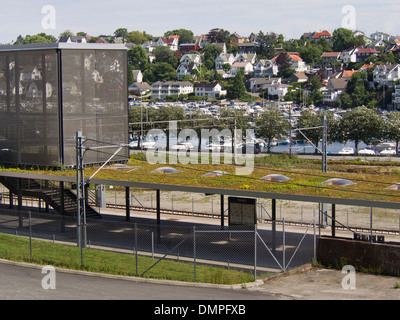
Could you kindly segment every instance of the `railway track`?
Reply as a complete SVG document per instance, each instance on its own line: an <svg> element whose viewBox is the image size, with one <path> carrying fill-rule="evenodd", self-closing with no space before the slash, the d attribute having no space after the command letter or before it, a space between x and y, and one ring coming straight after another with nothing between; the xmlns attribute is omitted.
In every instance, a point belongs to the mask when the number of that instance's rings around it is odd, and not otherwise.
<svg viewBox="0 0 400 320"><path fill-rule="evenodd" d="M220 215L218 214L182 210L161 208L159 213L170 215L177 215L197 217L202 217L214 219L220 219ZM353 226L348 227L344 226L336 225L335 230L347 231L355 233L359 233L370 234L371 231L370 228L365 228ZM400 230L378 229L373 229L373 234L390 235L399 235ZM132 211L147 212L151 212L156 213L157 209L156 208L140 206L132 206L131 204L130 209ZM306 227L310 225L310 222L306 222L292 221L285 220L285 225L290 226ZM113 204L109 203L105 206L110 209L125 210L125 204ZM36 199L33 199L29 197L23 197L23 202L27 203L29 202L33 207L33 203L37 202L39 207L40 202ZM3 193L1 199L1 203L8 203L8 194ZM258 221L265 224L272 224L273 221L270 219L263 219ZM282 220L277 220L274 222L278 225L284 224ZM89 204L95 206L95 203L89 200Z"/></svg>

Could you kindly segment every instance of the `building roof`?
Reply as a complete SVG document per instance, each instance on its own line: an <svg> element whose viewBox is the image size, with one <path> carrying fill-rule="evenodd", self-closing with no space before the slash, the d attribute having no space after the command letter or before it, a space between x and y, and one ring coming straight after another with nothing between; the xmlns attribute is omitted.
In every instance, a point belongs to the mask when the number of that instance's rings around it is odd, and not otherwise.
<svg viewBox="0 0 400 320"><path fill-rule="evenodd" d="M303 59L297 55L295 54L289 54L286 52L285 52L281 53L282 54L286 54L293 60L299 61L303 61ZM279 53L279 55L278 55L271 59L271 60L275 60L277 59L280 54Z"/></svg>
<svg viewBox="0 0 400 320"><path fill-rule="evenodd" d="M341 77L344 78L351 78L354 73L359 72L356 70L344 70L342 73Z"/></svg>
<svg viewBox="0 0 400 320"><path fill-rule="evenodd" d="M216 83L199 83L195 85L194 84L194 88L215 88L218 84L218 82L214 82Z"/></svg>
<svg viewBox="0 0 400 320"><path fill-rule="evenodd" d="M397 67L399 65L397 64L383 64L381 65L377 65L375 69L375 70L380 71L390 71Z"/></svg>
<svg viewBox="0 0 400 320"><path fill-rule="evenodd" d="M294 73L293 76L299 78L297 79L301 79L308 80L308 78L305 74L301 73Z"/></svg>
<svg viewBox="0 0 400 320"><path fill-rule="evenodd" d="M313 39L317 39L323 36L328 37L329 37L330 39L331 35L328 31L324 30L325 31L315 33L312 38Z"/></svg>
<svg viewBox="0 0 400 320"><path fill-rule="evenodd" d="M379 54L380 52L372 48L361 48L356 52L357 54L364 53Z"/></svg>
<svg viewBox="0 0 400 320"><path fill-rule="evenodd" d="M136 86L138 89L143 90L150 90L151 88L151 86L146 82L135 82L134 84L133 82L131 86Z"/></svg>
<svg viewBox="0 0 400 320"><path fill-rule="evenodd" d="M324 52L321 57L324 58L328 58L332 57L336 58L340 56L341 52Z"/></svg>
<svg viewBox="0 0 400 320"><path fill-rule="evenodd" d="M128 50L124 44L108 43L102 44L104 43L72 43L58 42L56 43L29 44L13 45L0 45L0 51L4 52L9 51L25 51L38 50L61 49L67 49L98 50Z"/></svg>
<svg viewBox="0 0 400 320"><path fill-rule="evenodd" d="M234 62L232 66L233 67L239 68L244 67L245 67L249 64L251 63L249 62Z"/></svg>
<svg viewBox="0 0 400 320"><path fill-rule="evenodd" d="M347 87L348 79L342 78L337 78L339 79L333 78L329 80L329 83L332 88L336 90L342 90L346 88Z"/></svg>

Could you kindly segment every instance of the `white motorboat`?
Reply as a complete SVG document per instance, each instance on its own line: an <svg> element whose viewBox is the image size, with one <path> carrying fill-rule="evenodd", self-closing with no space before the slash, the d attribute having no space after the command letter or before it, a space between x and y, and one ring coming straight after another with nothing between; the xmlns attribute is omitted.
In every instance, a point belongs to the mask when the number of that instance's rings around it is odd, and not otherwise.
<svg viewBox="0 0 400 320"><path fill-rule="evenodd" d="M354 150L355 149L346 147L342 149L338 152L338 154L343 155L350 155L354 154Z"/></svg>
<svg viewBox="0 0 400 320"><path fill-rule="evenodd" d="M374 150L370 148L364 148L358 151L359 156L360 155L374 155L376 154Z"/></svg>
<svg viewBox="0 0 400 320"><path fill-rule="evenodd" d="M189 142L185 142L181 141L182 142L179 142L175 145L170 148L173 150L193 150L194 148L193 144Z"/></svg>
<svg viewBox="0 0 400 320"><path fill-rule="evenodd" d="M379 152L381 153L378 154L386 156L389 155L396 155L396 150L391 148L387 148L389 149L385 149Z"/></svg>

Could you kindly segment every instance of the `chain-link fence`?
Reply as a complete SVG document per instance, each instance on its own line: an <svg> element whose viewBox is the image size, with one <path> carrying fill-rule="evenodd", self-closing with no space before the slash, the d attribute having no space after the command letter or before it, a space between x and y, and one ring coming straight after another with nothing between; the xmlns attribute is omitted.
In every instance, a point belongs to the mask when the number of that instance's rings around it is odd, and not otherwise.
<svg viewBox="0 0 400 320"><path fill-rule="evenodd" d="M272 235L270 230L257 228L257 226L223 227L216 225L195 224L186 222L164 221L159 225L138 218L131 221L122 221L121 217L104 217L100 219L89 219L79 227L77 219L73 217L65 217L51 213L40 213L35 211L7 209L3 207L0 211L0 232L30 239L30 249L29 256L24 256L22 260L38 260L55 261L52 251L47 251L44 256L38 257L35 249L36 245L32 245L32 239L75 247L79 249L70 257L76 266L84 266L90 252L97 250L119 253L123 255L132 255L131 274L138 276L151 276L150 270L163 268L162 261L167 260L192 264L193 276L191 280L197 281L197 271L200 266L209 266L226 269L240 270L253 275L255 280L257 275L281 270L310 262L315 255L315 233L294 234L285 232L284 228L278 228L276 234ZM27 248L20 247L21 251L28 255ZM288 257L295 257L290 266ZM152 258L144 262L142 257Z"/></svg>
<svg viewBox="0 0 400 320"><path fill-rule="evenodd" d="M88 191L88 200L101 213L102 219L88 219L80 230L76 217L61 216L37 198L24 196L18 200L16 196L11 203L7 188L0 186L0 232L13 234L25 237L29 236L72 246L79 247L82 238L82 248L116 252L131 255L134 262L133 275L149 276L153 270L164 268L162 261L171 260L189 263L193 266L193 279L196 279L197 266L207 265L230 269L240 269L255 275L273 270L284 270L311 262L316 255L317 238L321 235L331 234L377 242L391 241L400 242L400 223L398 210L394 210L278 200L273 205L271 199L256 199L257 226L243 227L226 227L228 215L228 198L217 195L196 194L185 192L162 191L160 194L162 219L160 224L156 224L156 190L141 190L132 188L128 189L105 186L101 201L94 187ZM130 221L125 221L127 198L129 202ZM225 226L220 226L221 210L224 210ZM149 257L154 261L144 263L137 257ZM86 260L81 251L81 263Z"/></svg>

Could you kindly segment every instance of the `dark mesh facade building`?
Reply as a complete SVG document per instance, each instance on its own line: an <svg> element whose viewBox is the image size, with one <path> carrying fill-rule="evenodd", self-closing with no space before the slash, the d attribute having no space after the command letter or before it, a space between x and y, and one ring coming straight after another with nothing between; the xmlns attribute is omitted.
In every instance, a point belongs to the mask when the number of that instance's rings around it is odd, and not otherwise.
<svg viewBox="0 0 400 320"><path fill-rule="evenodd" d="M112 44L87 44L54 43L50 44L6 46L0 47L0 163L57 167L74 166L76 162L75 137L78 130L86 139L84 146L92 147L109 146L128 143L127 63L127 52L124 45ZM95 164L105 162L116 149L111 147L85 151L84 164ZM129 158L128 148L123 148L113 160L124 161Z"/></svg>

